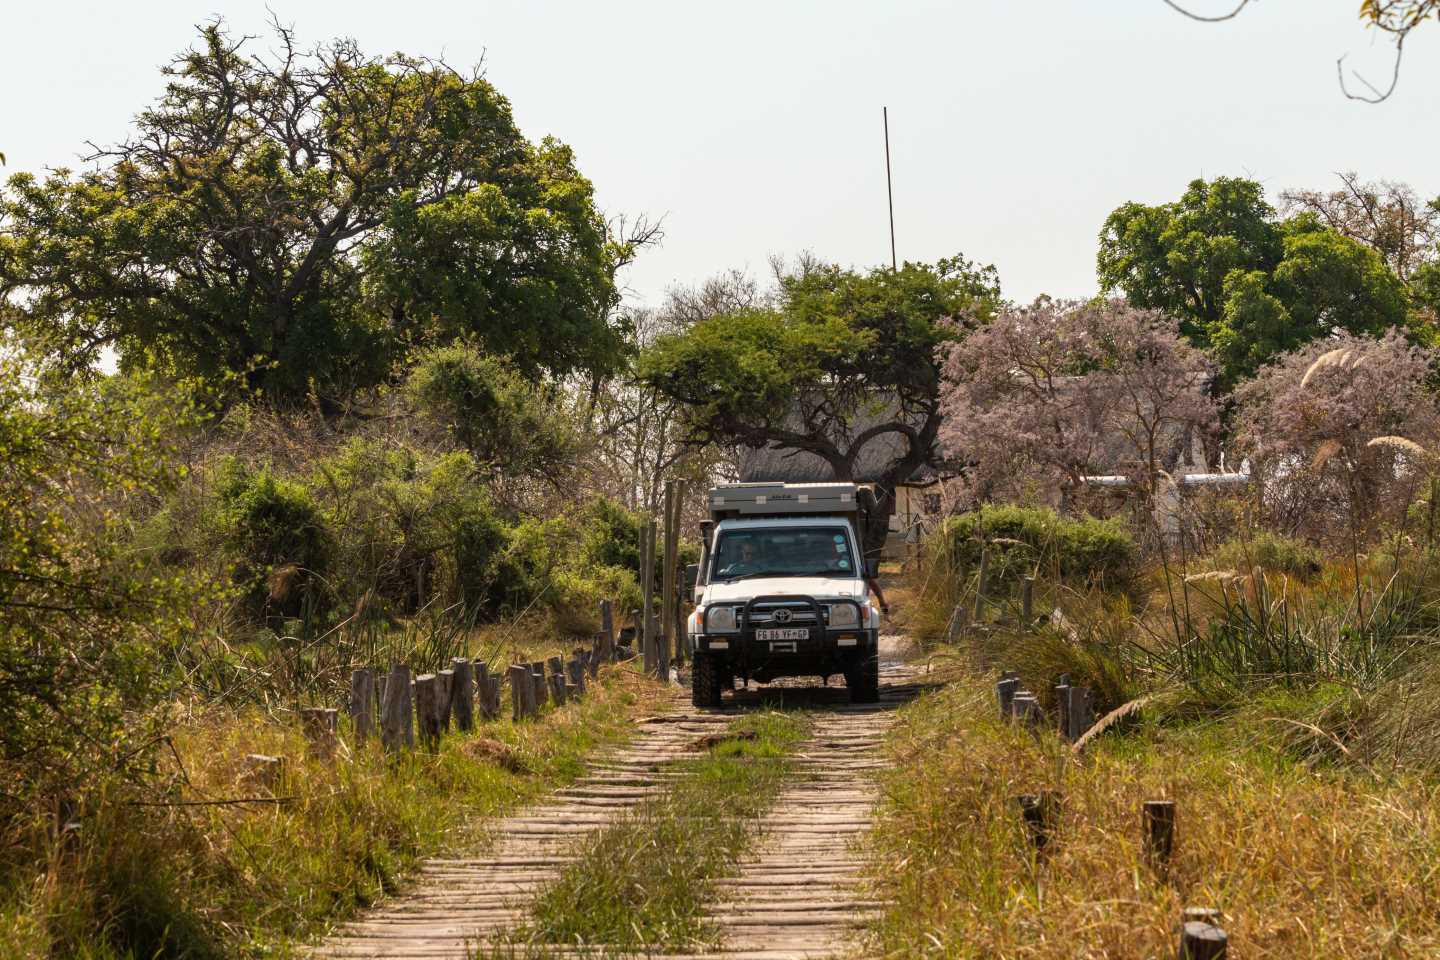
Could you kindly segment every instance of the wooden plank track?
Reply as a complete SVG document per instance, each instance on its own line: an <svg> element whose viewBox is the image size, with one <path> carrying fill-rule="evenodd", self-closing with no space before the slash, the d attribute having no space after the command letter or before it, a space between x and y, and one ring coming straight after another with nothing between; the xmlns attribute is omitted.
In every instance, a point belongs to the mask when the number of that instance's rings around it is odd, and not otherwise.
<svg viewBox="0 0 1440 960"><path fill-rule="evenodd" d="M588 774L553 796L548 802L497 822L490 831L494 841L483 857L427 859L411 889L337 930L335 935L309 952L311 957L458 958L470 956L474 944L498 939L522 920L527 902L573 858L578 839L604 826L649 795L662 789L668 775L663 768L667 760L690 754L687 748L698 738L721 730L731 719L726 715L691 711L688 694L678 689L661 715L642 722L630 743L590 765Z"/></svg>
<svg viewBox="0 0 1440 960"><path fill-rule="evenodd" d="M777 960L833 956L853 951L860 928L884 907L868 894L856 841L869 827L878 791L871 774L883 765L879 744L896 708L918 690L914 669L897 663L883 666L880 704L850 705L844 687L823 689L791 684L739 691L722 711L693 711L679 689L663 713L644 722L628 746L592 762L587 775L539 806L498 822L491 831L496 841L482 857L432 859L425 863L413 888L337 931L336 935L310 953L314 957L468 958L480 944L500 942L524 921L528 903L575 855L583 839L665 787L667 761L689 754L695 740L724 728L737 713L774 703L810 709L814 718L811 736L799 746L795 775L765 819L751 853L732 866L703 911L724 938L718 945L697 953L675 954L641 951L644 956L723 957L727 960ZM516 948L516 957L583 956L586 952L566 945L533 945Z"/></svg>
<svg viewBox="0 0 1440 960"><path fill-rule="evenodd" d="M868 894L863 858L855 842L869 829L879 790L872 774L885 765L878 747L897 707L916 693L915 672L897 663L882 666L881 703L873 705L816 705L811 737L800 747L796 782L781 794L763 828L764 832L730 877L719 883L719 900L704 911L724 936L718 952L732 960L753 956L771 960L839 956L855 951L859 932L885 907Z"/></svg>

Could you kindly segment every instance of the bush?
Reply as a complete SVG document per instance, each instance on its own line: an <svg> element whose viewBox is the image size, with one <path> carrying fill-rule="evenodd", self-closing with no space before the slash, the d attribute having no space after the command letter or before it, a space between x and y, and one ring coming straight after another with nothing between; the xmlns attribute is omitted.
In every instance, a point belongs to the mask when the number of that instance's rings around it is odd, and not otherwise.
<svg viewBox="0 0 1440 960"><path fill-rule="evenodd" d="M483 354L474 347L458 344L423 352L416 360L406 388L416 410L443 428L486 469L499 473L555 479L573 469L578 441L570 419L555 391L528 378L500 358Z"/></svg>
<svg viewBox="0 0 1440 960"><path fill-rule="evenodd" d="M1004 505L948 518L932 538L928 548L933 558L937 550L961 567L973 567L979 564L983 540L989 543L989 569L992 584L1012 583L1035 571L1062 579L1111 586L1122 584L1132 576L1137 552L1131 535L1119 519L1066 518L1047 508Z"/></svg>
<svg viewBox="0 0 1440 960"><path fill-rule="evenodd" d="M277 477L269 468L252 469L231 458L222 464L219 489L220 521L237 558L236 574L246 590L252 609L258 614L294 616L307 607L317 609L327 606L330 598L325 586L335 545L318 506L306 488L299 483Z"/></svg>
<svg viewBox="0 0 1440 960"><path fill-rule="evenodd" d="M1303 541L1264 531L1248 539L1230 541L1216 550L1214 560L1219 567L1241 571L1247 571L1256 566L1270 573L1279 573L1303 579L1309 579L1319 574L1323 568L1323 558L1319 550Z"/></svg>
<svg viewBox="0 0 1440 960"><path fill-rule="evenodd" d="M178 473L165 431L188 415L120 380L67 384L58 396L30 380L17 362L0 355L0 632L0 815L11 849L26 827L63 801L68 804L115 777L143 781L166 720L156 705L165 690L168 646L187 636L186 613L199 601L200 589L180 579L161 576L131 546L132 518L170 488Z"/></svg>

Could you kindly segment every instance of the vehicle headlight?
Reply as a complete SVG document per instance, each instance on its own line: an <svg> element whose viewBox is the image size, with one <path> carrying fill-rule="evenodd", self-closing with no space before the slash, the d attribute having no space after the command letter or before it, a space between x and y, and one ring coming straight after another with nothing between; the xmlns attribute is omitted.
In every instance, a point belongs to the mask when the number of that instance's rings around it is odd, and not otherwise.
<svg viewBox="0 0 1440 960"><path fill-rule="evenodd" d="M708 629L714 631L734 631L736 627L736 621L735 608L728 606L715 606L708 609L706 623Z"/></svg>
<svg viewBox="0 0 1440 960"><path fill-rule="evenodd" d="M830 606L829 626L833 628L854 628L859 626L859 609L855 604L841 603Z"/></svg>

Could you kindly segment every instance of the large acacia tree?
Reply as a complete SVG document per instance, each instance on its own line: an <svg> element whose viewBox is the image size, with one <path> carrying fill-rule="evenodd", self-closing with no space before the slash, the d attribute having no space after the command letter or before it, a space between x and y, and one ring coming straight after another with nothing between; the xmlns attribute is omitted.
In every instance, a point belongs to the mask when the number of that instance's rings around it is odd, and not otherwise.
<svg viewBox="0 0 1440 960"><path fill-rule="evenodd" d="M251 385L281 400L375 384L407 346L464 336L534 372L612 372L623 362L625 337L607 321L617 298L613 272L630 256L630 245L612 240L568 148L552 140L532 143L517 130L508 101L479 74L462 74L440 61L399 55L372 58L345 40L301 51L288 30L277 27L277 54L261 54L217 23L202 28L200 42L164 69L169 84L159 101L139 114L129 140L94 152L88 172L14 176L0 196L0 296L14 308L20 334L74 370L91 366L105 347L118 352L122 365L205 375L241 371Z"/></svg>
<svg viewBox="0 0 1440 960"><path fill-rule="evenodd" d="M1000 297L995 271L957 256L933 264L913 263L861 272L805 259L796 270L782 272L771 303L708 315L680 333L660 337L639 359L641 381L682 404L690 441L804 451L823 459L837 480L853 480L866 447L884 438L893 442L875 481L882 504L888 506L895 486L938 458L937 438L941 420L939 347L993 316Z"/></svg>

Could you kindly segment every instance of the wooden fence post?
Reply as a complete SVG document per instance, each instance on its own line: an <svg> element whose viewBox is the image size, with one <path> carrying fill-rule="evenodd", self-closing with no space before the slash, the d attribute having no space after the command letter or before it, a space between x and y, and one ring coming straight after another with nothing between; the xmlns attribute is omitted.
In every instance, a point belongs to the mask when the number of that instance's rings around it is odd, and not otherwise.
<svg viewBox="0 0 1440 960"><path fill-rule="evenodd" d="M1162 871L1168 866L1173 849L1175 826L1175 802L1167 800L1152 800L1143 802L1142 813L1142 829L1146 859L1155 870Z"/></svg>
<svg viewBox="0 0 1440 960"><path fill-rule="evenodd" d="M989 554L987 545L982 543L977 581L973 620L978 624L982 622L984 613L986 582L988 575Z"/></svg>
<svg viewBox="0 0 1440 960"><path fill-rule="evenodd" d="M273 793L279 791L283 785L285 774L285 757L251 754L245 757L246 769L245 777L248 781Z"/></svg>
<svg viewBox="0 0 1440 960"><path fill-rule="evenodd" d="M382 712L382 739L385 749L392 752L399 749L413 747L414 742L411 706L410 672L408 666L398 665L391 668L386 680L384 692L384 704Z"/></svg>
<svg viewBox="0 0 1440 960"><path fill-rule="evenodd" d="M1093 694L1087 686L1071 686L1069 695L1067 728L1071 739L1075 740L1084 735L1090 728L1094 721L1093 710Z"/></svg>
<svg viewBox="0 0 1440 960"><path fill-rule="evenodd" d="M585 671L584 667L578 659L573 659L567 663L568 681L575 685L579 694L583 696L586 692Z"/></svg>
<svg viewBox="0 0 1440 960"><path fill-rule="evenodd" d="M433 674L425 674L417 677L415 681L415 704L417 727L421 745L432 752L438 750L441 734L441 712L440 708L441 684L437 676Z"/></svg>
<svg viewBox="0 0 1440 960"><path fill-rule="evenodd" d="M338 744L338 711L333 708L305 708L300 711L302 730L307 741L308 752L317 759L328 760L333 758Z"/></svg>
<svg viewBox="0 0 1440 960"><path fill-rule="evenodd" d="M1033 626L1033 597L1035 582L1034 576L1028 576L1023 579L1022 594L1022 616L1023 626L1027 629Z"/></svg>
<svg viewBox="0 0 1440 960"><path fill-rule="evenodd" d="M508 668L508 678L511 686L512 708L512 719L517 722L529 715L529 701L532 685L529 668L521 664L515 664Z"/></svg>
<svg viewBox="0 0 1440 960"><path fill-rule="evenodd" d="M1042 852L1049 843L1058 818L1059 808L1058 795L1051 791L1042 791L1041 793L1020 795L1016 799L1026 828L1028 839L1037 852Z"/></svg>
<svg viewBox="0 0 1440 960"><path fill-rule="evenodd" d="M661 574L660 653L657 663L657 675L663 680L667 680L673 630L674 586L674 562L673 533L675 494L675 481L671 479L664 482L663 538L660 551L662 560Z"/></svg>
<svg viewBox="0 0 1440 960"><path fill-rule="evenodd" d="M548 684L550 700L557 705L563 705L566 701L566 684L564 678L559 672L548 674L546 679Z"/></svg>
<svg viewBox="0 0 1440 960"><path fill-rule="evenodd" d="M1013 701L1015 694L1019 687L1018 675L1012 671L1003 672L996 686L998 703L1002 720L1008 721L1013 719Z"/></svg>
<svg viewBox="0 0 1440 960"><path fill-rule="evenodd" d="M606 599L601 602L601 632L603 639L601 650L603 656L609 657L615 642L615 625L613 600Z"/></svg>
<svg viewBox="0 0 1440 960"><path fill-rule="evenodd" d="M472 663L466 658L453 658L452 663L453 686L451 696L451 702L457 728L461 732L471 732L474 728L474 688L472 680Z"/></svg>
<svg viewBox="0 0 1440 960"><path fill-rule="evenodd" d="M1031 691L1016 689L1012 699L1013 718L1033 727L1039 726L1040 710L1037 697Z"/></svg>
<svg viewBox="0 0 1440 960"><path fill-rule="evenodd" d="M477 657L472 663L475 675L475 681L477 704L480 716L485 719L494 719L498 717L499 707L498 698L492 701L489 697L489 683L492 678L489 672L487 663Z"/></svg>
<svg viewBox="0 0 1440 960"><path fill-rule="evenodd" d="M1075 739L1070 730L1071 700L1072 687L1068 684L1068 676L1054 688L1058 731L1064 739Z"/></svg>
<svg viewBox="0 0 1440 960"><path fill-rule="evenodd" d="M352 720L355 741L357 746L362 745L367 741L374 727L375 715L375 672L369 668L359 668L352 671L350 687L349 714Z"/></svg>
<svg viewBox="0 0 1440 960"><path fill-rule="evenodd" d="M536 713L548 703L548 689L545 679L545 665L543 661L529 663L529 667L532 677L532 687L534 691L534 704Z"/></svg>
<svg viewBox="0 0 1440 960"><path fill-rule="evenodd" d="M653 675L657 668L657 648L653 599L656 537L657 530L655 520L649 519L644 527L645 541L640 582L642 590L642 597L641 652L643 656L643 669L648 674Z"/></svg>
<svg viewBox="0 0 1440 960"><path fill-rule="evenodd" d="M437 683L437 701L438 717L441 731L449 733L454 687L454 675L453 670L441 670L436 673Z"/></svg>
<svg viewBox="0 0 1440 960"><path fill-rule="evenodd" d="M1181 933L1178 953L1180 960L1223 960L1227 956L1228 938L1224 930L1210 923L1199 921L1190 921L1183 924Z"/></svg>

